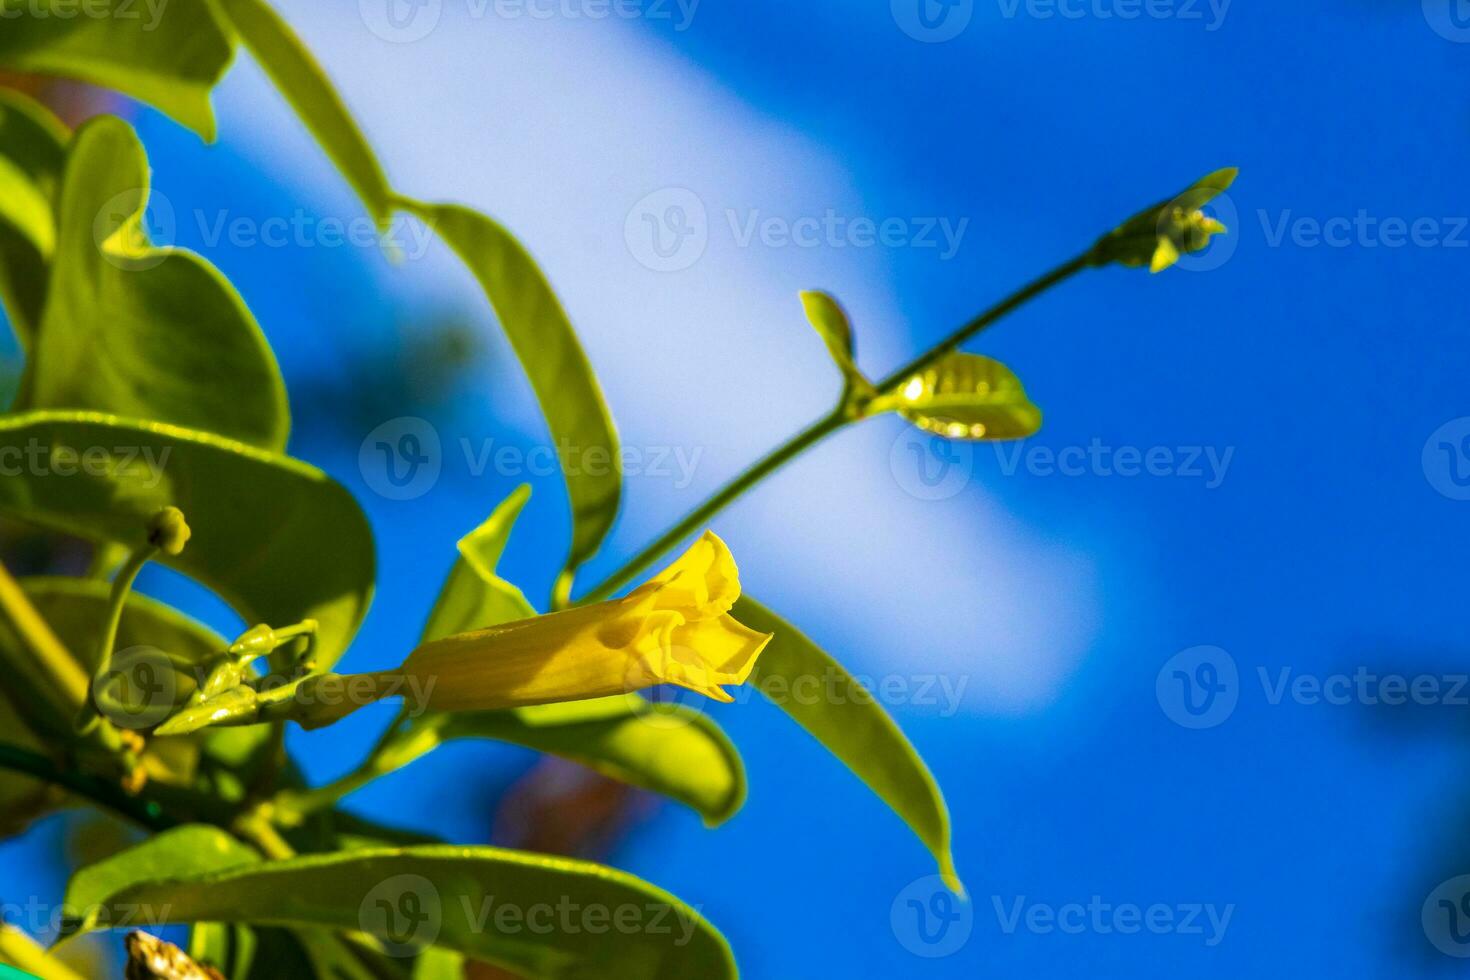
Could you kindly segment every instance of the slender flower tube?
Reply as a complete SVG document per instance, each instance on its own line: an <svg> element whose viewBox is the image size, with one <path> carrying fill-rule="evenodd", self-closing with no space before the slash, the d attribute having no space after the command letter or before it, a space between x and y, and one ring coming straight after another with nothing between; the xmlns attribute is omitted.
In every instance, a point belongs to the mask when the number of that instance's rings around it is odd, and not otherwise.
<svg viewBox="0 0 1470 980"><path fill-rule="evenodd" d="M356 675L316 674L279 691L263 692L246 707L217 698L206 700L159 728L161 734L179 734L216 724L247 724L288 717L311 729L332 723L368 703L401 694L413 710L484 710L605 697L669 682L725 702L735 700L722 687L744 683L771 635L746 628L729 613L740 593L736 564L725 543L708 531L681 558L628 596L448 637L421 645L396 670Z"/></svg>

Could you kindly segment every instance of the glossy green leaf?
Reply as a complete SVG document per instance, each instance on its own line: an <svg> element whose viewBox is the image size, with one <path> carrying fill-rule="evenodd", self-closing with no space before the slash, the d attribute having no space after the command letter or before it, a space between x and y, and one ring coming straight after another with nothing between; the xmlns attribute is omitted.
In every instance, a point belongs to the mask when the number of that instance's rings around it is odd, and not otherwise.
<svg viewBox="0 0 1470 980"><path fill-rule="evenodd" d="M711 827L725 821L742 806L746 788L743 764L736 749L718 725L702 713L679 705L655 705L635 694L608 698L499 711L437 713L424 716L402 733L390 739L374 759L378 775L403 767L447 741L466 739L492 739L516 744L582 764L610 778L666 796L696 810Z"/></svg>
<svg viewBox="0 0 1470 980"><path fill-rule="evenodd" d="M895 411L920 428L949 438L985 440L1024 439L1039 430L1042 418L1040 410L1030 402L1020 381L1004 364L982 355L955 352L944 356L935 364L901 383L892 390L869 403L867 415Z"/></svg>
<svg viewBox="0 0 1470 980"><path fill-rule="evenodd" d="M416 960L411 980L464 980L465 961L462 956L451 951L437 948L430 948L422 953Z"/></svg>
<svg viewBox="0 0 1470 980"><path fill-rule="evenodd" d="M62 930L65 935L107 927L111 924L128 925L115 912L111 899L139 882L181 880L256 864L262 859L254 850L221 828L199 824L189 824L158 834L142 843L80 869L71 877L66 889ZM131 924L155 926L165 923L162 909L136 909L148 918ZM215 920L170 920L175 921L235 921L233 917L221 917Z"/></svg>
<svg viewBox="0 0 1470 980"><path fill-rule="evenodd" d="M961 890L951 854L951 829L948 811L938 786L913 747L881 705L835 660L789 623L748 597L741 597L734 609L735 618L753 629L775 634L756 665L751 681L856 774L869 788L909 825L938 861L940 873L951 888ZM833 690L833 697L814 700L784 696L802 678L815 678L819 690Z"/></svg>
<svg viewBox="0 0 1470 980"><path fill-rule="evenodd" d="M321 65L277 12L263 0L215 0L223 20L230 25L366 205L379 226L386 226L392 215L392 194L380 164Z"/></svg>
<svg viewBox="0 0 1470 980"><path fill-rule="evenodd" d="M372 534L364 516L348 492L316 469L298 461L207 434L159 423L139 422L91 412L44 411L5 416L0 422L0 511L44 527L97 541L116 541L134 548L144 543L148 520L162 506L182 508L195 533L181 556L158 559L210 586L248 621L287 624L309 617L319 619L318 660L325 668L334 663L358 627L370 601L374 576Z"/></svg>
<svg viewBox="0 0 1470 980"><path fill-rule="evenodd" d="M401 199L400 206L418 216L461 257L484 289L501 325L528 376L559 451L569 450L576 458L561 460L573 514L573 540L566 567L573 568L594 554L615 520L621 493L621 473L618 440L593 370L565 313L543 273L523 246L499 224L471 209L455 205L434 205Z"/></svg>
<svg viewBox="0 0 1470 980"><path fill-rule="evenodd" d="M289 425L285 387L265 338L238 294L220 272L195 254L151 246L144 221L148 178L147 158L131 127L115 117L100 117L83 126L74 137L62 188L57 256L41 328L32 345L23 386L27 407L91 409L179 425L278 450L285 446Z"/></svg>
<svg viewBox="0 0 1470 980"><path fill-rule="evenodd" d="M255 931L246 926L222 923L198 923L190 930L189 956L198 963L214 968L231 980L247 977L250 972L256 948Z"/></svg>
<svg viewBox="0 0 1470 980"><path fill-rule="evenodd" d="M89 0L84 16L76 0L0 0L0 67L75 78L118 91L152 105L209 140L214 139L215 123L209 99L211 90L225 72L233 56L233 46L205 0L169 0L165 3L146 3L139 0Z"/></svg>
<svg viewBox="0 0 1470 980"><path fill-rule="evenodd" d="M8 220L0 214L0 299L23 346L27 346L42 316L49 262L55 246L55 218L52 203L58 189L69 133L49 111L21 93L0 88L0 187L13 188L22 179L33 190L19 189L21 197L37 192L45 214L45 231L34 227L34 217ZM33 199L19 210L35 211L39 204ZM0 200L10 192L0 191ZM8 208L0 202L0 213Z"/></svg>
<svg viewBox="0 0 1470 980"><path fill-rule="evenodd" d="M854 357L855 345L853 333L846 313L831 295L819 291L802 291L800 296L806 316L823 341L831 357L841 371L849 388L863 388L867 386L866 378L856 364Z"/></svg>
<svg viewBox="0 0 1470 980"><path fill-rule="evenodd" d="M223 832L186 827L158 835L149 842L78 872L67 891L67 906L92 913L70 924L73 932L117 919L118 910L145 907L172 922L238 922L367 931L400 950L433 945L492 962L535 978L652 978L717 980L737 975L726 940L691 908L665 892L621 871L587 862L486 847L426 846L307 856L271 862L242 864L202 875L182 874L173 853L220 846L212 837ZM556 919L571 914L570 925Z"/></svg>
<svg viewBox="0 0 1470 980"><path fill-rule="evenodd" d="M496 569L515 521L530 495L530 486L522 485L501 503L484 523L457 542L458 557L429 616L420 640L421 644L457 633L483 628L534 616L536 612L518 588L498 575Z"/></svg>
<svg viewBox="0 0 1470 980"><path fill-rule="evenodd" d="M55 245L55 231L50 203L41 190L20 167L5 157L0 156L0 220L24 236L42 257L49 260Z"/></svg>

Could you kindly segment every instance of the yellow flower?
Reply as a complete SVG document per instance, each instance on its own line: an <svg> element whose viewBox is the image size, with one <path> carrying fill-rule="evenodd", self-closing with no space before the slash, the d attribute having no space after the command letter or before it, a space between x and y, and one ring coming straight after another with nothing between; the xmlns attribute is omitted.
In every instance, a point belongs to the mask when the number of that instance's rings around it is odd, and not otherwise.
<svg viewBox="0 0 1470 980"><path fill-rule="evenodd" d="M740 593L736 564L725 543L708 531L679 560L626 597L436 640L417 648L398 670L378 677L387 681L400 674L419 681L429 708L440 710L473 710L595 698L671 682L725 702L734 700L721 686L742 684L771 636L742 626L729 612Z"/></svg>
<svg viewBox="0 0 1470 980"><path fill-rule="evenodd" d="M413 710L482 710L601 698L671 682L727 703L734 700L722 687L744 683L771 635L744 627L729 612L740 594L737 567L726 545L713 533L708 532L665 571L625 597L447 637L419 646L397 670L351 675L315 674L287 683L245 682L187 707L156 730L157 735L182 735L207 727L292 719L309 729L328 725L377 700L401 695Z"/></svg>

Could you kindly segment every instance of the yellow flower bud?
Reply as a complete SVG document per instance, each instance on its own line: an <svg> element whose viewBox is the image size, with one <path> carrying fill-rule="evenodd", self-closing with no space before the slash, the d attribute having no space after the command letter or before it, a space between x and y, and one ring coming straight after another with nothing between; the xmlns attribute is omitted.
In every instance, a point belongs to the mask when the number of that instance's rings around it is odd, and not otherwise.
<svg viewBox="0 0 1470 980"><path fill-rule="evenodd" d="M1207 247L1212 236L1227 232L1224 224L1200 210L1203 206L1230 187L1237 174L1236 168L1225 168L1205 176L1175 197L1138 213L1096 243L1088 260L1094 265L1104 265L1114 261L1129 267L1148 266L1151 272L1157 273L1175 264L1182 254L1201 251Z"/></svg>
<svg viewBox="0 0 1470 980"><path fill-rule="evenodd" d="M166 506L157 512L150 521L148 533L149 543L157 547L167 555L176 556L182 552L192 533L181 510L172 506Z"/></svg>

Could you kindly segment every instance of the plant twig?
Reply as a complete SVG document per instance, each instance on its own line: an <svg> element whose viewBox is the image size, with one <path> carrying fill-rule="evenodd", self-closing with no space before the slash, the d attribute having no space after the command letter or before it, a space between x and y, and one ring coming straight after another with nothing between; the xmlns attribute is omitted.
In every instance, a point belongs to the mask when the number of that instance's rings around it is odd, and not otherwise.
<svg viewBox="0 0 1470 980"><path fill-rule="evenodd" d="M764 457L727 484L577 600L577 605L609 598L654 562L756 484L798 455L832 433L862 416L846 411L845 406L815 422ZM875 384L880 394L902 383L1025 303L1091 265L1093 253L1090 249L1022 287L975 317L910 362Z"/></svg>
<svg viewBox="0 0 1470 980"><path fill-rule="evenodd" d="M45 756L11 745L0 743L0 768L22 773L51 784L58 786L129 819L152 831L163 831L176 826L181 822L170 815L156 802L129 795L118 784L87 774L63 769Z"/></svg>

